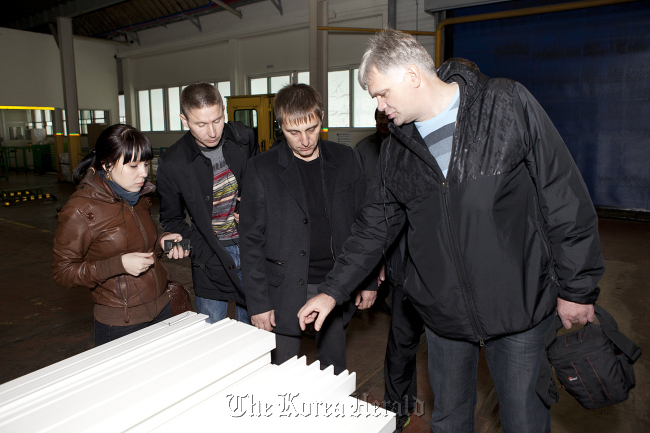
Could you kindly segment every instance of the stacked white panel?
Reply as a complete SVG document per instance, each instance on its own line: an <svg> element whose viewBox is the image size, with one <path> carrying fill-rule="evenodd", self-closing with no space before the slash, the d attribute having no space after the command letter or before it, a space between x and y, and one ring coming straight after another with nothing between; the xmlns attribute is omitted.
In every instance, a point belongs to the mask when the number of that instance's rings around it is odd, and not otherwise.
<svg viewBox="0 0 650 433"><path fill-rule="evenodd" d="M249 431L262 425L267 430L285 430L290 426L304 426L316 431L328 431L334 428L341 431L393 431L395 424L394 416L348 396L355 390L355 375L346 372L334 377L332 368L321 371L317 362L307 367L304 358L291 360L281 366L270 365L270 352L275 346L275 335L228 319L209 325L204 315L185 313L35 372L0 386L0 430L4 433L17 432L145 432L186 431L190 426L199 430L214 426L235 428L239 431ZM292 397L297 409L283 411L283 399Z"/></svg>

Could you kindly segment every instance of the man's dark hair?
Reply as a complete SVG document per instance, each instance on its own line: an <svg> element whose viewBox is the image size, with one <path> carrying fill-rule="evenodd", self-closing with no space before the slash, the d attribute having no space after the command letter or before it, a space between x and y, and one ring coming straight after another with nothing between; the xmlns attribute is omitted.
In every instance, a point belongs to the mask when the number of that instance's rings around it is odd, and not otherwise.
<svg viewBox="0 0 650 433"><path fill-rule="evenodd" d="M187 113L191 110L215 106L216 105L223 107L223 100L220 93L216 87L209 83L201 82L188 86L182 91L180 101L182 114L187 117Z"/></svg>
<svg viewBox="0 0 650 433"><path fill-rule="evenodd" d="M279 125L307 123L315 118L322 119L323 109L323 105L321 97L317 90L310 86L305 84L291 84L284 87L275 95L274 102L274 113Z"/></svg>
<svg viewBox="0 0 650 433"><path fill-rule="evenodd" d="M458 57L454 57L445 61L443 64L454 61L462 64L472 69L477 69L475 70L480 71L477 65L473 62L467 59Z"/></svg>

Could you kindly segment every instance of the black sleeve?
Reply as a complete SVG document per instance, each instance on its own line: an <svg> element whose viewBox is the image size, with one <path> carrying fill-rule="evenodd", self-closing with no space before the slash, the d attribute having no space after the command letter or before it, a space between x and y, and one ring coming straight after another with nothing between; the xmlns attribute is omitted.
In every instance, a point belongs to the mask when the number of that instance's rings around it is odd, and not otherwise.
<svg viewBox="0 0 650 433"><path fill-rule="evenodd" d="M268 283L266 273L265 231L266 227L266 193L254 159L248 161L246 182L242 192L239 232L240 236L240 244L243 287L246 294L247 309L250 316L263 313L272 310L273 306L268 291Z"/></svg>
<svg viewBox="0 0 650 433"><path fill-rule="evenodd" d="M382 256L397 236L404 224L406 218L405 211L389 191L381 187L383 183L377 172L371 183L365 200L365 204L359 213L352 227L351 235L343 245L343 253L337 258L334 268L327 276L325 282L320 285L319 292L330 295L336 300L337 304L341 304L350 299L352 293L375 268Z"/></svg>
<svg viewBox="0 0 650 433"><path fill-rule="evenodd" d="M190 239L191 229L186 221L185 204L183 197L172 175L170 166L168 168L163 158L159 158L156 176L157 192L160 199L160 222L165 232L178 233L185 239Z"/></svg>
<svg viewBox="0 0 650 433"><path fill-rule="evenodd" d="M552 275L559 287L559 297L572 302L587 304L595 302L599 293L598 284L604 272L604 261L600 248L597 216L586 186L581 175L559 133L544 110L523 85L517 83L516 88L519 98L515 98L515 117L528 149L526 164L536 188L541 212L545 221L557 278Z"/></svg>

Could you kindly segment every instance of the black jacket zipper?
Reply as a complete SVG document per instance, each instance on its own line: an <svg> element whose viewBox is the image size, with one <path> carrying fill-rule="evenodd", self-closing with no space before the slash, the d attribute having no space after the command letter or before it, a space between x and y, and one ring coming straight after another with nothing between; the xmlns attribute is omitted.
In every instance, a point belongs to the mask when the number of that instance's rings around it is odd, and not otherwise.
<svg viewBox="0 0 650 433"><path fill-rule="evenodd" d="M484 338L481 332L479 322L471 293L469 289L469 285L465 278L462 262L456 243L455 237L453 233L452 219L449 209L448 183L445 181L441 184L444 198L445 213L452 245L451 245L454 263L455 263L461 288L465 294L466 304L474 330L479 338L480 347L484 345Z"/></svg>
<svg viewBox="0 0 650 433"><path fill-rule="evenodd" d="M411 145L407 145L411 150L422 159L425 163L431 167L439 178L441 182L446 219L452 245L451 246L453 259L455 264L460 284L466 300L466 305L474 331L478 337L480 345L483 346L485 339L481 332L478 318L469 287L469 285L465 278L462 262L456 243L456 239L454 235L451 215L449 209L448 184L438 164L432 165L417 152L413 149ZM452 144L452 158L458 141L455 131L454 133ZM457 131L463 118L458 118L455 130ZM414 139L407 136L409 140L405 140L402 136L400 139L404 144Z"/></svg>

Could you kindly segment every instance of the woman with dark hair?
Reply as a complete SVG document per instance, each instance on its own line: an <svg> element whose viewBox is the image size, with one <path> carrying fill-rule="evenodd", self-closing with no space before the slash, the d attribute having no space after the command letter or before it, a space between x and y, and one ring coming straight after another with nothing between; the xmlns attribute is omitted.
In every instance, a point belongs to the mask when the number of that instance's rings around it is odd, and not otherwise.
<svg viewBox="0 0 650 433"><path fill-rule="evenodd" d="M149 163L153 156L151 144L146 136L131 126L118 124L108 127L98 138L95 149L80 162L73 175L77 188L59 214L54 242L53 281L62 287L82 287L90 289L94 301L95 347L166 319L172 316L170 300L167 290L167 271L161 260L165 240L182 241L181 235L165 233L157 236L157 227L151 216L151 199L143 196L154 192L155 186L146 180ZM177 247L170 251L168 257L178 259L186 256L190 253Z"/></svg>

